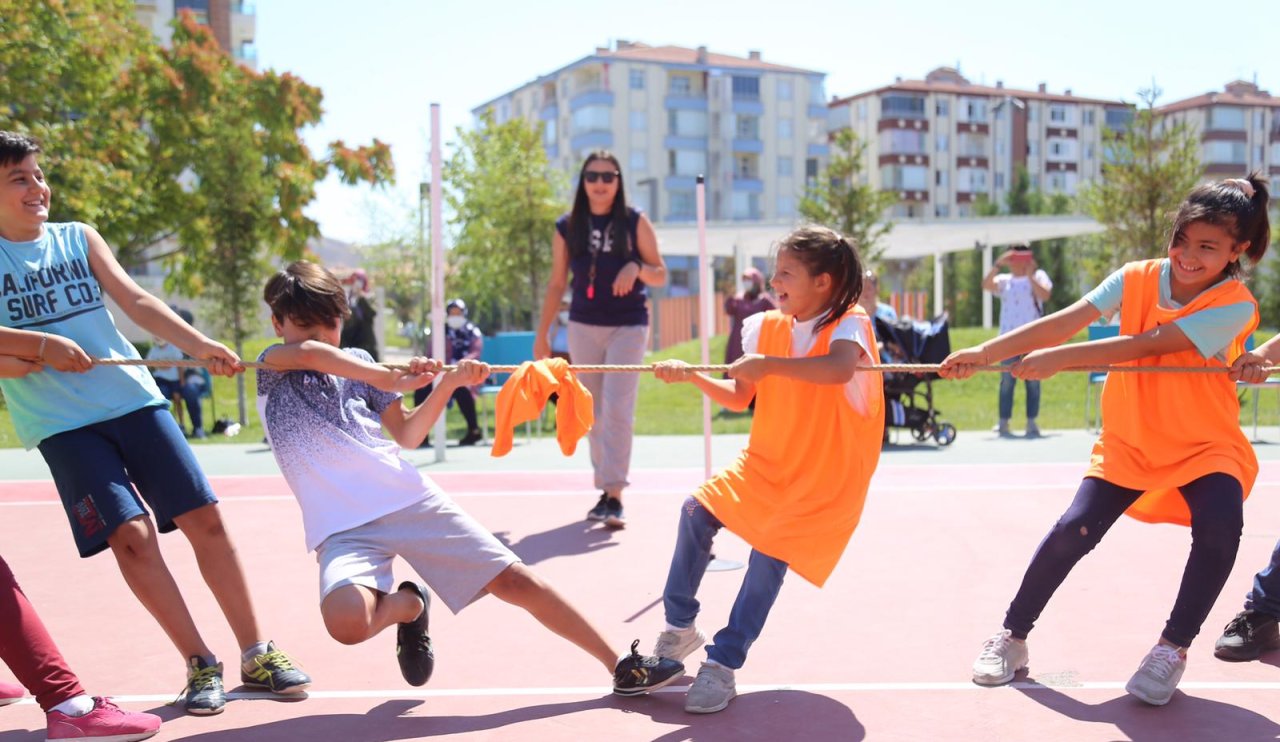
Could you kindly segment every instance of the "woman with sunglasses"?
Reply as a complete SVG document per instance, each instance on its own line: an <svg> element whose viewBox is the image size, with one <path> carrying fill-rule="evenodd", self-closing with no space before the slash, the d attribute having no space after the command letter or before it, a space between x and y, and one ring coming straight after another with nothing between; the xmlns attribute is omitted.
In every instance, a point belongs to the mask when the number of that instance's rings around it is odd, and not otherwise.
<svg viewBox="0 0 1280 742"><path fill-rule="evenodd" d="M643 213L627 206L620 163L609 151L591 152L582 166L572 210L557 220L553 237L553 264L535 340L535 356L540 360L551 356L547 335L567 284L572 286L568 332L569 353L573 364L642 364L649 333L646 286L663 286L667 270L660 254L653 225ZM593 396L595 422L588 436L595 486L602 492L587 517L613 528L625 527L621 498L629 474L638 374L583 374L581 380Z"/></svg>

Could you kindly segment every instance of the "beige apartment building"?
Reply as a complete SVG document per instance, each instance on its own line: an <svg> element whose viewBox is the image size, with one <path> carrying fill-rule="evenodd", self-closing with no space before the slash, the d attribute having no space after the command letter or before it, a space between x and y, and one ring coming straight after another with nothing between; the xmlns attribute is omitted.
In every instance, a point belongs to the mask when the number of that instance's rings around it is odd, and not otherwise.
<svg viewBox="0 0 1280 742"><path fill-rule="evenodd" d="M1201 139L1201 158L1206 178L1241 177L1254 169L1274 179L1280 176L1280 97L1274 97L1254 83L1239 80L1226 84L1223 92L1212 92L1174 102L1156 109L1169 122L1187 124Z"/></svg>
<svg viewBox="0 0 1280 742"><path fill-rule="evenodd" d="M136 18L164 44L168 44L172 37L171 23L181 10L186 9L194 13L197 19L210 27L219 45L230 53L240 63L256 70L257 64L257 53L255 44L256 10L254 0L135 0Z"/></svg>
<svg viewBox="0 0 1280 742"><path fill-rule="evenodd" d="M831 101L827 128L831 134L850 127L867 146L863 171L871 185L898 192L899 201L890 214L894 219L970 217L982 195L1002 206L1018 167L1026 167L1033 190L1074 196L1082 184L1099 176L1104 155L1103 137L1106 130L1124 128L1132 119L1133 107L1123 101L1080 97L1068 89L1060 93L1049 92L1043 83L1035 91L1007 88L998 80L994 86L973 84L954 68L942 67L932 71L922 80L896 80L893 84Z"/></svg>
<svg viewBox="0 0 1280 742"><path fill-rule="evenodd" d="M618 157L625 174L628 200L659 223L685 223L695 221L695 176L706 175L706 213L709 221L789 221L795 218L807 177L814 177L823 165L828 151L824 73L769 62L756 50L743 57L710 52L704 47L653 46L620 40L609 48L599 47L595 52L472 109L475 116L490 111L499 123L518 118L542 125L545 149L552 166L575 177L585 156L593 150L608 149Z"/></svg>

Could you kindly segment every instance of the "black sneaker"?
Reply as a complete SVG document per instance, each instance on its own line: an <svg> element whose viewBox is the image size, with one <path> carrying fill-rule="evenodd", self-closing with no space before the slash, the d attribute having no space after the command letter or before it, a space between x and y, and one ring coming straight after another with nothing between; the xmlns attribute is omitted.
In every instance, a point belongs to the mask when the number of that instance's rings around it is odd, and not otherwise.
<svg viewBox="0 0 1280 742"><path fill-rule="evenodd" d="M279 695L292 695L304 692L311 683L311 678L304 672L295 666L289 656L276 648L273 642L268 642L267 651L255 656L247 663L241 665L241 681L246 687L262 688Z"/></svg>
<svg viewBox="0 0 1280 742"><path fill-rule="evenodd" d="M459 446L471 446L475 445L483 440L483 432L477 429L472 429L459 442Z"/></svg>
<svg viewBox="0 0 1280 742"><path fill-rule="evenodd" d="M214 715L222 712L227 702L223 682L223 664L209 665L199 656L191 656L188 662L187 683L177 701L187 713L195 715Z"/></svg>
<svg viewBox="0 0 1280 742"><path fill-rule="evenodd" d="M1220 659L1231 661L1247 661L1256 659L1265 651L1280 649L1280 628L1277 624L1277 617L1251 610L1245 610L1236 615L1225 628L1223 635L1215 642L1214 655Z"/></svg>
<svg viewBox="0 0 1280 742"><path fill-rule="evenodd" d="M621 502L618 498L609 497L607 501L604 522L606 526L616 529L624 528L626 523Z"/></svg>
<svg viewBox="0 0 1280 742"><path fill-rule="evenodd" d="M608 505L609 497L607 493L602 492L597 503L587 514L587 519L594 521L604 521L608 513Z"/></svg>
<svg viewBox="0 0 1280 742"><path fill-rule="evenodd" d="M411 582L402 582L398 590L411 590L422 599L424 607L420 616L412 621L398 624L396 652L402 676L411 686L423 686L430 678L434 668L434 657L430 639L427 634L430 599L429 593L425 585Z"/></svg>
<svg viewBox="0 0 1280 742"><path fill-rule="evenodd" d="M633 696L647 693L662 687L683 676L684 672L684 664L672 659L640 655L637 650L640 640L635 640L631 646L631 654L621 659L615 667L613 693L622 696Z"/></svg>

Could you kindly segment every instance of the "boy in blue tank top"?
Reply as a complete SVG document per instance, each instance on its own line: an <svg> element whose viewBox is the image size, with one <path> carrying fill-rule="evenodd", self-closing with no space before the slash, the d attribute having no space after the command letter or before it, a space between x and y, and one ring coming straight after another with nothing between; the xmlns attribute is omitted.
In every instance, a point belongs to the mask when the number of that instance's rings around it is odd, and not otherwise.
<svg viewBox="0 0 1280 742"><path fill-rule="evenodd" d="M48 223L51 190L38 163L39 143L26 135L0 131L0 386L23 446L38 449L50 468L82 558L110 548L129 587L187 660L187 684L180 699L189 714L217 714L225 704L221 664L202 638L159 549L156 534L181 529L194 549L203 577L219 603L241 648L241 682L283 694L301 693L311 680L260 632L242 568L223 524L214 494L148 371L142 366L94 366L92 358L140 358L136 350L118 330L104 303L104 291L138 326L208 364L212 373L230 377L243 367L234 352L197 331L128 277L97 230L82 223ZM0 642L16 627L0 626Z"/></svg>

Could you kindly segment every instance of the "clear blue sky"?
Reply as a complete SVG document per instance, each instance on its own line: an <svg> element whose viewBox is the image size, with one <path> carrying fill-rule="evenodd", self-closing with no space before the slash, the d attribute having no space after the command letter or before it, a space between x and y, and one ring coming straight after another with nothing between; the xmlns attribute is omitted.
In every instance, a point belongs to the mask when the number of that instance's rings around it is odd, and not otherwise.
<svg viewBox="0 0 1280 742"><path fill-rule="evenodd" d="M1130 2L1126 0L1079 0L1055 4L1008 0L915 0L898 4L877 0L791 0L782 3L735 0L627 0L608 2L501 0L257 0L257 40L260 67L293 72L324 91L324 122L305 134L318 153L330 139L363 144L375 137L391 143L398 173L397 184L385 196L326 180L309 212L328 236L353 241L365 240L416 202L417 183L426 177L429 146L429 103L440 103L447 145L456 127L471 125L471 108L622 38L656 45L707 46L711 51L744 56L751 49L763 51L764 60L826 72L826 93L844 96L892 82L896 76L917 80L937 65L957 65L973 81L1031 90L1043 81L1051 91L1134 101L1136 91L1156 81L1166 102L1219 89L1231 79L1257 79L1260 86L1280 96L1280 0Z"/></svg>

